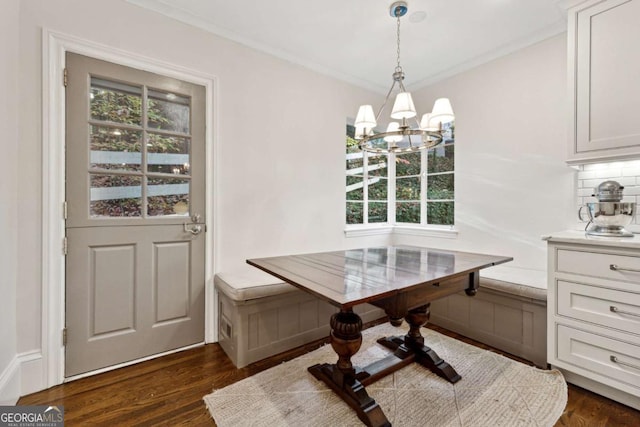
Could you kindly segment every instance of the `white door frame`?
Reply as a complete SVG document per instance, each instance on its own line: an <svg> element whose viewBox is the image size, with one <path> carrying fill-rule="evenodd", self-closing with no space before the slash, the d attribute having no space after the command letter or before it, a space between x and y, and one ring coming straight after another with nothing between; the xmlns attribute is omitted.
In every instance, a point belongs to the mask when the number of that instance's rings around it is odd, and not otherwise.
<svg viewBox="0 0 640 427"><path fill-rule="evenodd" d="M216 206L217 140L215 126L218 122L218 111L216 102L218 90L216 77L211 75L72 36L49 30L43 28L42 147L42 334L41 338L43 389L63 383L65 358L62 333L65 323L65 257L62 251L62 244L65 233L65 224L62 207L65 197L65 93L63 84L66 52L71 52L171 77L204 86L206 90L206 201L206 222L209 228L205 236L205 343L218 341L216 324L217 314L217 304L213 287L213 273L218 251L214 243L218 228L216 224L217 217Z"/></svg>

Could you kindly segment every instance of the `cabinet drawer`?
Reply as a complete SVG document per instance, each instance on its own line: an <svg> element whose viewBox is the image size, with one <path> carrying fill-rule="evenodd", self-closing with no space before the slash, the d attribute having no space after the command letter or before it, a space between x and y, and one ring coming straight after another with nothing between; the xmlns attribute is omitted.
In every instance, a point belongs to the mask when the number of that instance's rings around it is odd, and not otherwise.
<svg viewBox="0 0 640 427"><path fill-rule="evenodd" d="M579 330L563 325L557 325L557 356L560 360L596 374L608 377L616 381L634 387L640 394L640 346L635 345ZM613 361L612 358L618 361Z"/></svg>
<svg viewBox="0 0 640 427"><path fill-rule="evenodd" d="M557 250L557 271L601 278L640 283L640 257L602 253L562 249ZM616 269L611 269L614 265Z"/></svg>
<svg viewBox="0 0 640 427"><path fill-rule="evenodd" d="M584 321L590 322L631 333L640 334L640 294L637 294L615 290L561 281L557 282L557 313L561 315Z"/></svg>

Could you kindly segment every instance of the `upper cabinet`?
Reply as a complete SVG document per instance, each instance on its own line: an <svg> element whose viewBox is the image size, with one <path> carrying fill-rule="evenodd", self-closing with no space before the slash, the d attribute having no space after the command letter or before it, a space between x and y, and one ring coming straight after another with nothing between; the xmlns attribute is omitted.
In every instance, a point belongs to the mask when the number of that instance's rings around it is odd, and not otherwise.
<svg viewBox="0 0 640 427"><path fill-rule="evenodd" d="M568 63L570 95L572 100L571 124L569 134L571 147L568 163L572 164L640 158L640 0L588 0L570 8L568 12Z"/></svg>

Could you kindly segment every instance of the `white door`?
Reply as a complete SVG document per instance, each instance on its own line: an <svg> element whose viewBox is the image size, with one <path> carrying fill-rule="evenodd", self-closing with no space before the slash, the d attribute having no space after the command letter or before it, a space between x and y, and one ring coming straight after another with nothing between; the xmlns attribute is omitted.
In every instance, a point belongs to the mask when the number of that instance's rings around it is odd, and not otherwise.
<svg viewBox="0 0 640 427"><path fill-rule="evenodd" d="M66 317L66 362L65 373L67 377L126 362L204 341L205 211L205 87L75 54L68 53L66 59L66 196L67 200Z"/></svg>

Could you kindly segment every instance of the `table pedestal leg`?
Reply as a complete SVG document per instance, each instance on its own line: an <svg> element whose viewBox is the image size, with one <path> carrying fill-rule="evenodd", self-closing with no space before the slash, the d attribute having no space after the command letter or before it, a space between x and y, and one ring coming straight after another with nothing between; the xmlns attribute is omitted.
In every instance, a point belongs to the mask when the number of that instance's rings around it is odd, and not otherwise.
<svg viewBox="0 0 640 427"><path fill-rule="evenodd" d="M409 311L405 318L410 327L409 332L403 337L388 337L377 340L378 343L390 349L395 351L394 355L402 360L410 356L415 357L415 361L426 367L436 374L452 383L459 381L461 377L450 365L438 356L436 352L424 344L424 338L420 332L420 328L427 324L430 315L429 308L430 304L425 305Z"/></svg>
<svg viewBox="0 0 640 427"><path fill-rule="evenodd" d="M358 416L367 426L376 427L391 426L379 405L369 396L364 387L356 377L357 373L351 362L351 358L360 348L362 341L362 319L350 309L344 309L332 316L330 321L331 331L331 345L338 356L337 364L317 364L307 369L312 375L326 384L350 406L355 410Z"/></svg>

